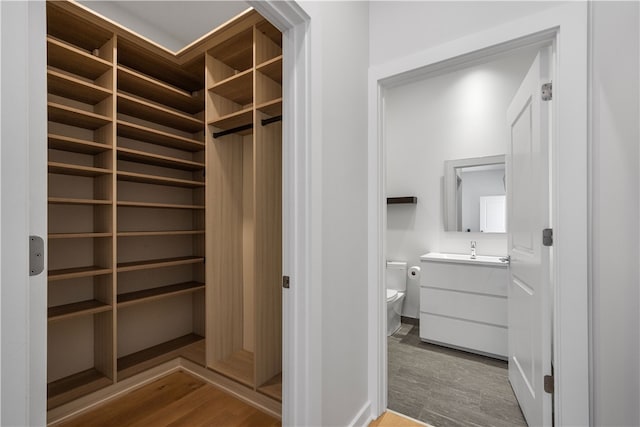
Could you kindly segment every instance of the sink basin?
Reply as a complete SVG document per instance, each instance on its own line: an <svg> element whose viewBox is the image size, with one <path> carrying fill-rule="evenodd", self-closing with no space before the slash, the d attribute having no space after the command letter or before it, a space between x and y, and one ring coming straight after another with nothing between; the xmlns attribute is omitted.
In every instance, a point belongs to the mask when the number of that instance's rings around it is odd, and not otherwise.
<svg viewBox="0 0 640 427"><path fill-rule="evenodd" d="M459 263L475 265L486 265L506 267L509 263L501 257L493 256L485 256L479 255L473 260L469 254L456 254L434 253L427 253L419 258L423 261L455 263Z"/></svg>

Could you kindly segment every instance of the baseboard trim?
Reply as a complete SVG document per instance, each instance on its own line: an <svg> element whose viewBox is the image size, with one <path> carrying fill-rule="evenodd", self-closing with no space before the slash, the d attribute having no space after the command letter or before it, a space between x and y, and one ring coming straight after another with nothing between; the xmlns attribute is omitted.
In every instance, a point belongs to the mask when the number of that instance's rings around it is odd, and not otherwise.
<svg viewBox="0 0 640 427"><path fill-rule="evenodd" d="M217 388L270 415L280 420L282 409L280 403L264 395L230 379L193 362L180 358L180 364L181 368L190 374L195 376L207 382Z"/></svg>
<svg viewBox="0 0 640 427"><path fill-rule="evenodd" d="M401 316L401 323L405 324L409 324L415 326L419 326L420 321L419 318L414 318L405 316Z"/></svg>
<svg viewBox="0 0 640 427"><path fill-rule="evenodd" d="M348 425L350 427L365 427L369 425L373 420L373 416L371 412L371 402L367 401Z"/></svg>
<svg viewBox="0 0 640 427"><path fill-rule="evenodd" d="M281 420L282 404L269 397L186 359L178 357L107 387L47 411L47 425L53 427L63 422L106 403L124 394L139 388L168 375L181 370L201 379L219 389L268 414Z"/></svg>

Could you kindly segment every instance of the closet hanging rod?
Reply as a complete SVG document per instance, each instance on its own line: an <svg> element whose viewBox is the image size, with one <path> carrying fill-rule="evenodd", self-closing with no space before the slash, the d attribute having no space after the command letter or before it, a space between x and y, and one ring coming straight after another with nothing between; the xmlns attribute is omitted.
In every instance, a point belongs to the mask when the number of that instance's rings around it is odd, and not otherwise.
<svg viewBox="0 0 640 427"><path fill-rule="evenodd" d="M227 135L254 128L252 123L248 124L229 129L213 133L213 137L214 139Z"/></svg>
<svg viewBox="0 0 640 427"><path fill-rule="evenodd" d="M261 122L262 126L282 120L282 115L281 115L270 118L261 120Z"/></svg>

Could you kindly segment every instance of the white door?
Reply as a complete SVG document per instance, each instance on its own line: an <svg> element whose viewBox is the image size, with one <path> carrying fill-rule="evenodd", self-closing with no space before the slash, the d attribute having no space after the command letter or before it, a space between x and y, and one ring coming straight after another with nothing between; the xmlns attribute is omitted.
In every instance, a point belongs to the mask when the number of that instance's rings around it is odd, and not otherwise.
<svg viewBox="0 0 640 427"><path fill-rule="evenodd" d="M542 245L542 230L550 226L549 191L549 121L550 101L541 100L541 85L549 81L551 48L544 48L539 52L510 105L507 114L509 137L506 162L507 166L508 234L509 255L511 255L508 302L508 329L509 379L529 427L552 425L552 396L544 391L544 375L551 375L551 313L549 268L550 258L550 248Z"/></svg>
<svg viewBox="0 0 640 427"><path fill-rule="evenodd" d="M480 196L480 232L497 233L502 233L506 232L506 223L505 219L506 213L506 198L503 194L499 196Z"/></svg>

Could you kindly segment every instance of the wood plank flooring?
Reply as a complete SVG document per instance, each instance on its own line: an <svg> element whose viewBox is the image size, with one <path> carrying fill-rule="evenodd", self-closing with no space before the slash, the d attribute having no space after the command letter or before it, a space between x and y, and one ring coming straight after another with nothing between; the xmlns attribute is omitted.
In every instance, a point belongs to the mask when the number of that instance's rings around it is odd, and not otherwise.
<svg viewBox="0 0 640 427"><path fill-rule="evenodd" d="M62 427L108 426L155 427L165 426L180 427L215 426L246 427L253 426L278 427L282 424L278 419L266 414L234 397L225 393L205 382L184 372L179 371L133 391L125 395L69 420L55 425Z"/></svg>
<svg viewBox="0 0 640 427"><path fill-rule="evenodd" d="M423 427L428 425L421 422L418 422L411 419L395 413L393 412L387 411L380 416L380 417L369 424L369 427Z"/></svg>

